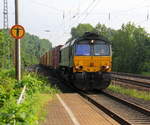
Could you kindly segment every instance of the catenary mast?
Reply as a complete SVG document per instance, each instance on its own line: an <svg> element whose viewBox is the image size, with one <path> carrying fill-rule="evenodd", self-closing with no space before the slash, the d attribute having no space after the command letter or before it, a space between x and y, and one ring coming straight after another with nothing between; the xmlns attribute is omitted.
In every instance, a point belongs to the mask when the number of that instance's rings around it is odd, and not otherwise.
<svg viewBox="0 0 150 125"><path fill-rule="evenodd" d="M4 18L3 19L4 23L3 21L3 29L8 29L8 1L7 0L3 0L4 4L4 6L3 10L4 8L3 13Z"/></svg>

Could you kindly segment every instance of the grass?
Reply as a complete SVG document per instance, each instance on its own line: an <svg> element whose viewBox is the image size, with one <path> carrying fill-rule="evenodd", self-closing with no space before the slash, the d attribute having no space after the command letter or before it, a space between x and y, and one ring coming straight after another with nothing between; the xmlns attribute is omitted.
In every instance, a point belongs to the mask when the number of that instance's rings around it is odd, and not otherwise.
<svg viewBox="0 0 150 125"><path fill-rule="evenodd" d="M127 95L131 97L132 97L145 100L148 101L150 100L150 92L145 92L147 91L144 92L133 89L130 89L124 88L118 85L110 85L108 88L108 90L110 90L114 92L122 94Z"/></svg>
<svg viewBox="0 0 150 125"><path fill-rule="evenodd" d="M142 72L142 75L149 76L150 76L150 72Z"/></svg>
<svg viewBox="0 0 150 125"><path fill-rule="evenodd" d="M34 116L35 117L31 120L35 119L38 124L43 122L46 118L46 116L48 112L46 109L48 104L53 98L56 93L59 93L59 90L56 88L49 85L48 79L42 76L38 76L34 74L30 74L32 75L28 77L30 78L27 80L27 76L25 79L29 82L31 82L31 81L37 84L42 84L39 82L43 82L46 84L43 84L42 89L40 86L40 89L36 92L34 92L34 93L29 100L27 98L28 103L31 100L30 104L28 104L32 106L27 110L30 110ZM33 125L32 124L34 125L36 123L34 122L29 124ZM35 84L34 86L36 86ZM32 78L34 79L31 79ZM29 92L30 94L30 91Z"/></svg>
<svg viewBox="0 0 150 125"><path fill-rule="evenodd" d="M33 104L33 106L35 110L35 114L38 119L39 117L39 120L37 121L42 122L44 119L45 121L46 116L48 111L46 111L46 107L48 103L52 100L53 96L54 95L48 94L38 94L34 97L36 98L35 101L36 103Z"/></svg>

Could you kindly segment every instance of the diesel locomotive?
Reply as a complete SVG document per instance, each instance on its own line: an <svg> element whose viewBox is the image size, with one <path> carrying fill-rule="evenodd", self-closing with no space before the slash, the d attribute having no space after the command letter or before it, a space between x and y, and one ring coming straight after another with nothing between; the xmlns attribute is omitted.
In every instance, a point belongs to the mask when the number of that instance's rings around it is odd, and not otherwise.
<svg viewBox="0 0 150 125"><path fill-rule="evenodd" d="M111 81L111 75L110 75L112 64L112 54L111 45L109 41L105 38L95 33L91 33L89 32L87 33L86 33L82 36L69 42L62 46L61 45L54 48L50 51L44 54L40 59L40 64L41 64L48 67L59 70L61 72L61 76L68 80L75 86L80 89L85 90L91 90L96 89L100 90L104 89L108 87Z"/></svg>

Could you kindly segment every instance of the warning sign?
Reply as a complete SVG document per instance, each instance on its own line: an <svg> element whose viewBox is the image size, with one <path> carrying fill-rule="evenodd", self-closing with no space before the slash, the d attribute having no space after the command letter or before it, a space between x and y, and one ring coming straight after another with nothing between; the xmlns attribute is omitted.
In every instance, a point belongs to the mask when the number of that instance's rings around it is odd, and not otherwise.
<svg viewBox="0 0 150 125"><path fill-rule="evenodd" d="M11 28L10 32L11 36L16 39L20 39L24 37L23 36L25 35L25 30L23 26L19 25L15 25Z"/></svg>

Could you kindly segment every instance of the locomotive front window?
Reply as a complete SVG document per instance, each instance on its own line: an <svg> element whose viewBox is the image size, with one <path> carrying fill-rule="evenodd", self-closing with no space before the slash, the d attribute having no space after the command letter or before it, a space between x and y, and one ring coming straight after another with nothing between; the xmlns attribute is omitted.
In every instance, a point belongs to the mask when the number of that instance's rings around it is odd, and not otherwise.
<svg viewBox="0 0 150 125"><path fill-rule="evenodd" d="M90 54L90 45L86 44L78 44L76 47L76 55L79 56L89 56Z"/></svg>
<svg viewBox="0 0 150 125"><path fill-rule="evenodd" d="M110 54L110 50L108 45L104 44L97 44L95 45L94 46L94 55L97 56L109 56Z"/></svg>

